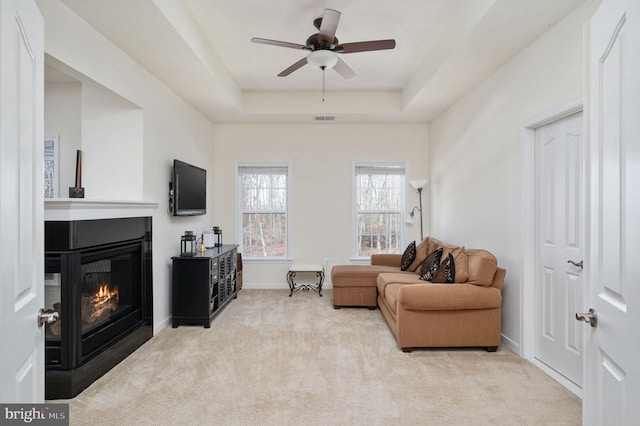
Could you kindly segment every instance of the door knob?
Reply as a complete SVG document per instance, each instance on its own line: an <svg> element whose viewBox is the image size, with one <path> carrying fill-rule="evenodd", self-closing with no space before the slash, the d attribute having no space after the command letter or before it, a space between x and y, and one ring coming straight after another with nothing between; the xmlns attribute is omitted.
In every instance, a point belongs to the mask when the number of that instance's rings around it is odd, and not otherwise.
<svg viewBox="0 0 640 426"><path fill-rule="evenodd" d="M583 321L587 323L592 327L596 327L597 325L597 315L596 311L592 308L591 307L587 313L577 313L575 314L576 320L581 321Z"/></svg>
<svg viewBox="0 0 640 426"><path fill-rule="evenodd" d="M46 324L50 324L55 322L59 320L59 312L47 312L43 310L45 309L40 309L38 313L38 326L41 327L46 323Z"/></svg>
<svg viewBox="0 0 640 426"><path fill-rule="evenodd" d="M578 268L583 269L583 260L577 263L571 260L568 260L567 262Z"/></svg>

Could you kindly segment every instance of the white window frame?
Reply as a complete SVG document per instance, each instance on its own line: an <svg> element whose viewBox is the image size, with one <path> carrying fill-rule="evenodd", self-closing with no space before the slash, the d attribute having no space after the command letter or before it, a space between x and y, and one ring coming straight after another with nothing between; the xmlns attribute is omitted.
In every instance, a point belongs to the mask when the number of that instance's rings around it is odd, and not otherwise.
<svg viewBox="0 0 640 426"><path fill-rule="evenodd" d="M291 164L287 161L257 162L245 161L240 162L236 162L235 171L236 185L236 199L235 218L236 226L235 232L239 247L239 252L243 254L243 261L256 262L290 262L291 244L291 200L292 189L291 178ZM285 226L285 251L283 256L260 256L256 257L246 256L243 252L243 221L242 194L243 189L241 176L241 168L287 168L286 191Z"/></svg>
<svg viewBox="0 0 640 426"><path fill-rule="evenodd" d="M400 197L400 208L398 212L400 215L400 223L399 250L406 246L405 242L406 234L404 225L406 213L406 195L407 173L407 161L354 161L352 168L352 256L351 260L355 262L364 262L370 260L370 256L358 256L358 220L357 197L357 170L361 167L369 167L373 169L378 168L401 168L403 171L404 182L400 187L401 192Z"/></svg>

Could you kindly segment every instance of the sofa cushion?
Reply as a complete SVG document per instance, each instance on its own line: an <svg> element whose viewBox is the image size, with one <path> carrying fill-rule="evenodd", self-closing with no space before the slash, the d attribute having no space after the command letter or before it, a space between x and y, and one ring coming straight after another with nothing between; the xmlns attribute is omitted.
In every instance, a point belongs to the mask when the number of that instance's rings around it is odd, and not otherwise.
<svg viewBox="0 0 640 426"><path fill-rule="evenodd" d="M470 284L435 284L424 283L424 285L401 285L396 297L398 305L403 309L408 310L462 310L489 309L500 308L502 300L501 293L497 288L484 288ZM386 286L391 288L393 285Z"/></svg>
<svg viewBox="0 0 640 426"><path fill-rule="evenodd" d="M467 250L468 256L468 264L469 278L466 283L483 286L491 286L497 269L497 259L492 254L485 250L477 249L472 250Z"/></svg>
<svg viewBox="0 0 640 426"><path fill-rule="evenodd" d="M416 245L415 240L409 244L405 250L402 256L401 265L401 271L407 270L415 258L416 256Z"/></svg>
<svg viewBox="0 0 640 426"><path fill-rule="evenodd" d="M411 284L418 284L423 283L415 273L411 272L386 272L380 273L377 277L377 288L378 294L384 296L386 292L387 285L396 284L406 285Z"/></svg>
<svg viewBox="0 0 640 426"><path fill-rule="evenodd" d="M456 268L454 258L452 254L448 253L446 258L441 262L430 281L434 283L455 283Z"/></svg>
<svg viewBox="0 0 640 426"><path fill-rule="evenodd" d="M444 243L433 237L429 237L427 246L428 253L430 253L441 247L443 248L443 253L442 258L445 259L450 252L453 255L456 267L455 283L463 283L467 281L469 276L468 273L468 265L467 254L464 246L453 245Z"/></svg>
<svg viewBox="0 0 640 426"><path fill-rule="evenodd" d="M453 256L455 264L455 283L463 283L469 280L468 266L468 256L464 246L457 246L445 244L442 244L443 252L442 259L444 259L450 254Z"/></svg>
<svg viewBox="0 0 640 426"><path fill-rule="evenodd" d="M401 264L402 256L401 254L388 254L371 254L371 265L377 265L392 266L399 269Z"/></svg>
<svg viewBox="0 0 640 426"><path fill-rule="evenodd" d="M399 268L397 267L380 265L336 265L332 267L331 273L332 287L376 287L376 279L381 272L395 272L399 273ZM416 276L412 272L411 275Z"/></svg>
<svg viewBox="0 0 640 426"><path fill-rule="evenodd" d="M398 295L400 288L405 284L390 284L387 288L384 297L388 307L389 307L395 316L397 309L397 301Z"/></svg>
<svg viewBox="0 0 640 426"><path fill-rule="evenodd" d="M440 265L440 260L442 256L443 250L442 248L437 248L434 252L430 253L424 261L421 267L420 274L420 279L426 281L432 281L433 278Z"/></svg>
<svg viewBox="0 0 640 426"><path fill-rule="evenodd" d="M433 237L429 237L427 247L428 253L432 253L433 252L440 247L449 246L449 245L444 244L439 240Z"/></svg>

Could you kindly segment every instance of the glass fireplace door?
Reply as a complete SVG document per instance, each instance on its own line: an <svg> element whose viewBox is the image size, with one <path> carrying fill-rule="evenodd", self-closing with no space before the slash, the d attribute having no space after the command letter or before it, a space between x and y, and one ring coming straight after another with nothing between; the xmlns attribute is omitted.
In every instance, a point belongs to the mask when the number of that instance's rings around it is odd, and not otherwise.
<svg viewBox="0 0 640 426"><path fill-rule="evenodd" d="M46 361L47 365L60 366L62 362L61 347L61 342L63 334L62 293L62 275L60 271L60 259L57 257L45 257L45 311L49 313L57 312L59 316L57 321L45 324L45 345Z"/></svg>
<svg viewBox="0 0 640 426"><path fill-rule="evenodd" d="M79 329L82 341L82 356L86 356L106 343L121 334L127 332L130 327L142 321L142 252L140 243L135 245L83 254L80 269L79 283L77 288L79 301Z"/></svg>
<svg viewBox="0 0 640 426"><path fill-rule="evenodd" d="M45 332L47 365L56 368L72 368L128 333L143 322L143 249L142 242L133 242L127 244L105 247L96 247L86 250L47 255L45 261L45 303L47 310L59 312L60 320L52 324L47 324Z"/></svg>
<svg viewBox="0 0 640 426"><path fill-rule="evenodd" d="M83 262L81 266L80 314L81 334L85 336L101 327L130 313L141 306L141 289L139 284L141 280L141 265L138 252L134 251L109 256L91 261Z"/></svg>

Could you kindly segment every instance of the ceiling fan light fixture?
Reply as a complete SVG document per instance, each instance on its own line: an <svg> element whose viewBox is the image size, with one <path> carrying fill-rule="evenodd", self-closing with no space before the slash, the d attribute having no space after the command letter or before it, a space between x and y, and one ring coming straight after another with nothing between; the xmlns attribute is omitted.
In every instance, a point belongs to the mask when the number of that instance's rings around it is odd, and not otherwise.
<svg viewBox="0 0 640 426"><path fill-rule="evenodd" d="M307 57L307 63L312 66L319 69L330 69L334 67L337 63L338 59L337 54L332 51L328 50L315 50L310 53Z"/></svg>

